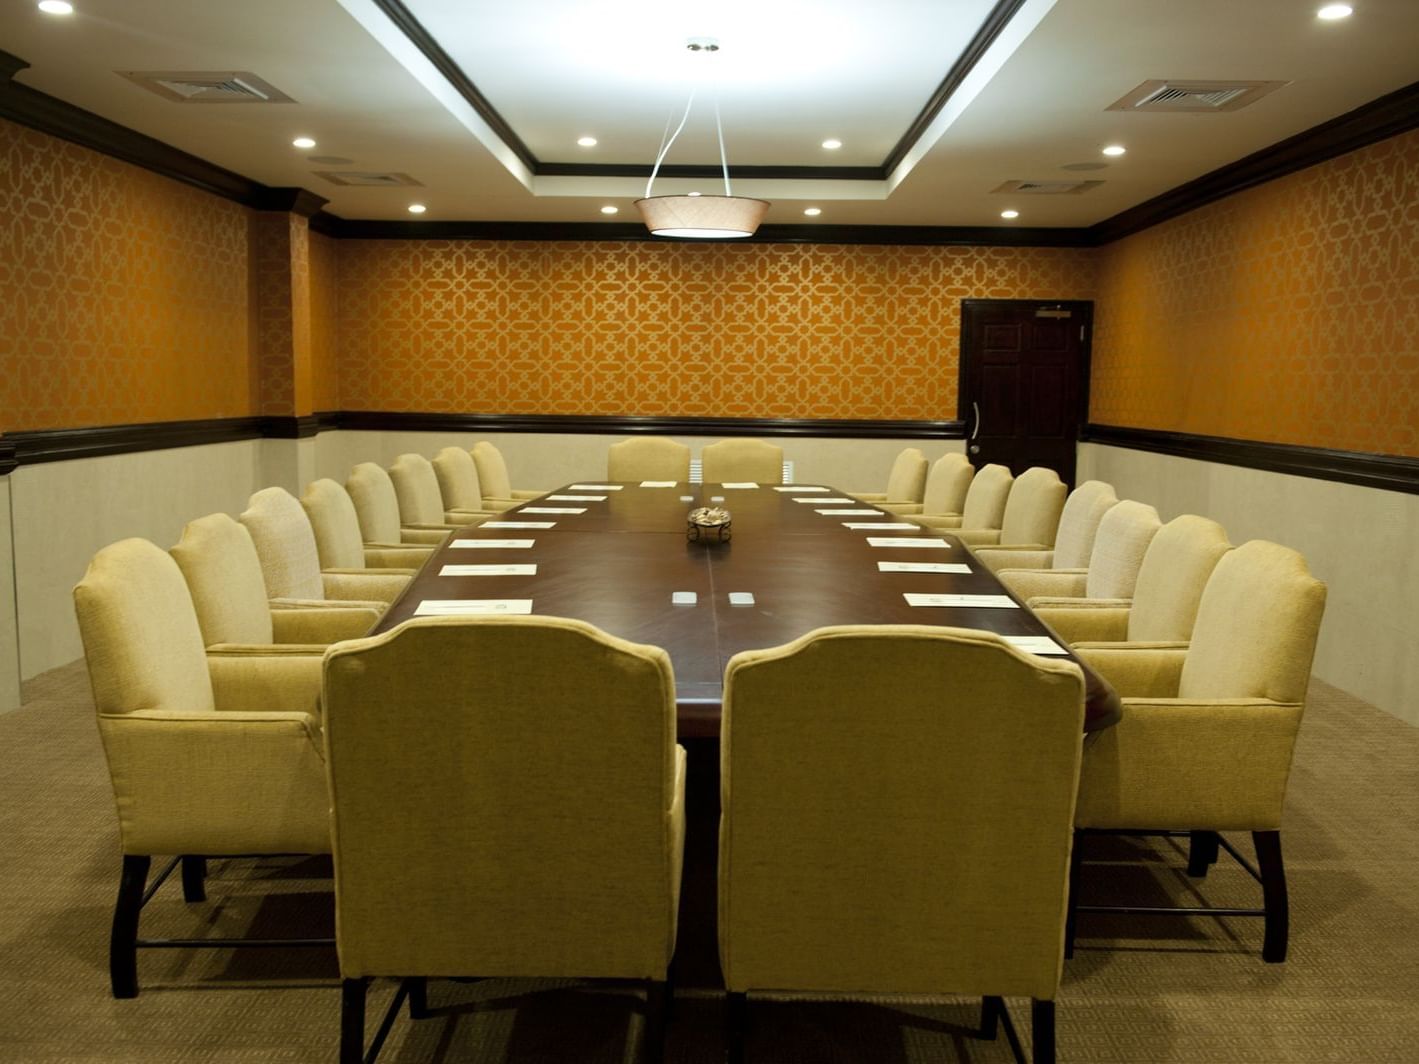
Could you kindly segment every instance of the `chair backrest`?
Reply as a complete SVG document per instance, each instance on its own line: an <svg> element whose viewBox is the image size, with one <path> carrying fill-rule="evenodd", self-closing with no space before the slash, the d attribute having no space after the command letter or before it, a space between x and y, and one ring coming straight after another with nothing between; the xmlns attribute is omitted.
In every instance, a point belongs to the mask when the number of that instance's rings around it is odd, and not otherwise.
<svg viewBox="0 0 1419 1064"><path fill-rule="evenodd" d="M387 971L428 973L663 977L673 943L679 854L671 829L676 769L674 679L664 649L627 643L578 620L534 616L416 619L377 637L337 644L326 654L324 692L325 729L333 815L338 948L342 973L349 977Z"/></svg>
<svg viewBox="0 0 1419 1064"><path fill-rule="evenodd" d="M727 665L721 744L720 952L728 989L871 990L902 993L947 992L1055 997L1061 966L1067 878L1082 741L1083 681L1077 665L1022 654L989 632L933 626L853 626L820 629L782 647L736 654Z"/></svg>
<svg viewBox="0 0 1419 1064"><path fill-rule="evenodd" d="M1149 546L1161 527L1161 521L1155 507L1132 500L1124 500L1109 509L1100 522L1088 568L1085 597L1133 599L1139 571Z"/></svg>
<svg viewBox="0 0 1419 1064"><path fill-rule="evenodd" d="M762 484L782 484L783 452L781 447L753 438L736 438L724 440L706 446L701 450L702 482L711 484L731 482L754 482Z"/></svg>
<svg viewBox="0 0 1419 1064"><path fill-rule="evenodd" d="M691 448L668 438L656 436L638 436L609 446L607 457L608 480L617 481L671 480L687 484L690 474Z"/></svg>
<svg viewBox="0 0 1419 1064"><path fill-rule="evenodd" d="M1294 550L1267 541L1253 540L1227 553L1217 563L1202 594L1192 638L1179 681L1180 698L1263 698L1285 703L1303 703L1326 597L1326 586L1310 574L1303 557Z"/></svg>
<svg viewBox="0 0 1419 1064"><path fill-rule="evenodd" d="M316 544L320 567L324 569L364 567L366 563L361 532L355 507L347 491L334 480L323 478L310 483L303 492L300 502L310 523Z"/></svg>
<svg viewBox="0 0 1419 1064"><path fill-rule="evenodd" d="M988 464L976 471L971 482L963 505L961 527L971 529L1001 529L1004 513L1014 480L1007 466L996 464Z"/></svg>
<svg viewBox="0 0 1419 1064"><path fill-rule="evenodd" d="M469 451L459 447L450 446L440 450L432 460L432 464L445 510L482 511L483 503L480 482L477 467Z"/></svg>
<svg viewBox="0 0 1419 1064"><path fill-rule="evenodd" d="M179 542L169 550L187 584L205 646L235 644L267 645L273 642L273 625L260 562L249 530L226 514L216 513L195 520L185 525Z"/></svg>
<svg viewBox="0 0 1419 1064"><path fill-rule="evenodd" d="M355 508L362 536L365 542L396 544L401 542L401 523L397 495L388 473L376 463L366 462L355 465L346 481L345 487Z"/></svg>
<svg viewBox="0 0 1419 1064"><path fill-rule="evenodd" d="M1054 546L1067 489L1054 470L1046 467L1031 467L1014 480L1002 518L1000 544L1040 544L1046 547Z"/></svg>
<svg viewBox="0 0 1419 1064"><path fill-rule="evenodd" d="M175 710L204 713L214 710L213 690L198 621L186 583L174 560L154 544L142 539L126 539L104 548L95 555L74 591L75 610L98 714L125 714L140 710Z"/></svg>
<svg viewBox="0 0 1419 1064"><path fill-rule="evenodd" d="M890 470L885 493L887 503L899 502L912 503L922 502L927 478L928 462L920 450L912 446L901 451L896 457Z"/></svg>
<svg viewBox="0 0 1419 1064"><path fill-rule="evenodd" d="M1216 565L1231 548L1225 529L1217 522L1195 515L1182 515L1162 526L1149 544L1138 572L1128 624L1127 639L1131 641L1185 641L1191 638L1202 593Z"/></svg>
<svg viewBox="0 0 1419 1064"><path fill-rule="evenodd" d="M445 510L436 474L430 461L422 455L414 453L400 454L388 471L394 487L401 522L407 525L424 524L433 525L444 524Z"/></svg>
<svg viewBox="0 0 1419 1064"><path fill-rule="evenodd" d="M1064 569L1085 569L1089 565L1099 524L1105 513L1119 501L1112 486L1101 481L1091 480L1078 485L1069 495L1061 513L1054 549L1053 568Z"/></svg>
<svg viewBox="0 0 1419 1064"><path fill-rule="evenodd" d="M962 513L966 496L975 474L974 469L964 455L958 452L949 452L932 465L924 488L921 511L923 515L945 515Z"/></svg>
<svg viewBox="0 0 1419 1064"><path fill-rule="evenodd" d="M471 449L470 454L475 463L482 495L494 499L512 499L513 491L505 460L498 448L488 441L480 441Z"/></svg>
<svg viewBox="0 0 1419 1064"><path fill-rule="evenodd" d="M282 487L269 487L250 496L248 508L240 514L239 520L250 534L260 561L268 599L284 598L318 600L325 599L317 542L311 523L299 501Z"/></svg>

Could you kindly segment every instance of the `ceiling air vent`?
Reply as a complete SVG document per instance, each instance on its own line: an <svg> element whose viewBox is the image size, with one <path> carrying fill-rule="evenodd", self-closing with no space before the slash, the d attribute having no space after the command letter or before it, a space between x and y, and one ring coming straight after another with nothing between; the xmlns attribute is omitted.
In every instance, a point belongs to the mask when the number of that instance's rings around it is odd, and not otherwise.
<svg viewBox="0 0 1419 1064"><path fill-rule="evenodd" d="M1162 79L1146 81L1105 109L1152 112L1183 112L1204 113L1233 111L1249 105L1263 96L1289 83L1284 81L1234 81L1230 82Z"/></svg>
<svg viewBox="0 0 1419 1064"><path fill-rule="evenodd" d="M316 175L336 185L362 187L422 187L422 183L406 173L345 171L313 171Z"/></svg>
<svg viewBox="0 0 1419 1064"><path fill-rule="evenodd" d="M186 103L283 103L295 101L256 75L245 71L117 71L122 77L173 102Z"/></svg>
<svg viewBox="0 0 1419 1064"><path fill-rule="evenodd" d="M1038 195L1068 195L1081 194L1104 183L1102 180L1045 180L1041 181L1019 180L1010 180L993 189L991 193L1004 193Z"/></svg>

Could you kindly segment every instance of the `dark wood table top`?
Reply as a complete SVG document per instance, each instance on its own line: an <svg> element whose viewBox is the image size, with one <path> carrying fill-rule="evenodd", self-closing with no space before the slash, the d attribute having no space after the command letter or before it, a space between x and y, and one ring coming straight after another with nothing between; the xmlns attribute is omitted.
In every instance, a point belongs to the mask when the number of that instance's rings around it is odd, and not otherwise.
<svg viewBox="0 0 1419 1064"><path fill-rule="evenodd" d="M679 732L682 737L718 737L724 667L735 652L781 645L817 627L845 624L927 624L984 629L1003 635L1053 636L1029 609L912 607L902 593L1009 594L994 575L952 536L926 530L867 531L846 529L843 522L900 521L867 503L807 503L808 493L698 485L654 489L627 483L614 492L561 488L551 495L606 495L605 501L564 501L542 497L498 516L497 521L553 521L552 529L468 527L439 548L373 630L380 633L410 618L422 600L532 599L534 613L580 618L624 639L665 647L671 658L677 683ZM686 513L722 495L734 519L729 543L690 543L685 536ZM1110 726L1120 718L1120 702L1113 690L1086 666L1086 732ZM445 564L531 564L537 565L536 575L440 576ZM966 563L970 574L880 573L877 561ZM878 548L868 545L868 536L945 538L949 548ZM532 548L453 548L453 539L534 539ZM527 514L528 507L586 508L582 514ZM873 516L823 515L816 510L874 509ZM696 591L696 605L672 605L675 591ZM730 592L752 592L753 606L730 606ZM823 498L846 498L831 488Z"/></svg>

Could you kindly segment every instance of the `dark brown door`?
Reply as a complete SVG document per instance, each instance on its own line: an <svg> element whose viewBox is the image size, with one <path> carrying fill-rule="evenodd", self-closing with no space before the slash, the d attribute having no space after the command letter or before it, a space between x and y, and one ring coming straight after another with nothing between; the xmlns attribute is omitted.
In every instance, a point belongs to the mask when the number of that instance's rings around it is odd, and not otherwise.
<svg viewBox="0 0 1419 1064"><path fill-rule="evenodd" d="M1065 483L1073 485L1077 442L1086 413L1088 356L1092 303L1079 301L1059 303L1010 300L962 300L960 417L966 428L968 457L977 468L990 462L1006 465L1017 475L1035 464L1055 469Z"/></svg>

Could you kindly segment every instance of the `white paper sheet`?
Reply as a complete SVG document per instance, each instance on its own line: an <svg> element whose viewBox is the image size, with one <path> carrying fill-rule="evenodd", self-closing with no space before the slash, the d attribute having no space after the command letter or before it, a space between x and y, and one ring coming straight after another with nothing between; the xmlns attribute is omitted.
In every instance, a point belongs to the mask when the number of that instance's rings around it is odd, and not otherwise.
<svg viewBox="0 0 1419 1064"><path fill-rule="evenodd" d="M826 487L818 486L792 485L787 485L783 486L774 486L773 490L786 493L815 493L826 492L830 490Z"/></svg>
<svg viewBox="0 0 1419 1064"><path fill-rule="evenodd" d="M569 515L582 514L587 511L587 507L522 507L516 513L521 514L562 514Z"/></svg>
<svg viewBox="0 0 1419 1064"><path fill-rule="evenodd" d="M754 594L747 592L730 592L728 595L728 600L731 606L751 606L755 604Z"/></svg>
<svg viewBox="0 0 1419 1064"><path fill-rule="evenodd" d="M605 501L609 496L603 495L583 495L561 494L553 494L545 497L547 501L585 502L600 501Z"/></svg>
<svg viewBox="0 0 1419 1064"><path fill-rule="evenodd" d="M924 548L949 549L949 545L944 539L924 537L876 537L868 536L867 541L870 546L886 548Z"/></svg>
<svg viewBox="0 0 1419 1064"><path fill-rule="evenodd" d="M896 530L919 530L920 526L907 522L898 522L876 521L874 522L842 522L845 528L856 530L866 530L870 531L877 530L885 531Z"/></svg>
<svg viewBox="0 0 1419 1064"><path fill-rule="evenodd" d="M697 592L691 591L674 591L671 596L672 604L679 605L693 605L697 604Z"/></svg>
<svg viewBox="0 0 1419 1064"><path fill-rule="evenodd" d="M1002 636L1004 640L1022 651L1038 655L1067 655L1069 651L1047 636Z"/></svg>
<svg viewBox="0 0 1419 1064"><path fill-rule="evenodd" d="M536 575L537 564L448 564L441 567L439 576L487 576L510 575Z"/></svg>
<svg viewBox="0 0 1419 1064"><path fill-rule="evenodd" d="M755 489L759 488L758 482L722 482L720 486L726 489Z"/></svg>
<svg viewBox="0 0 1419 1064"><path fill-rule="evenodd" d="M678 481L642 481L639 486L646 488L672 488L677 487Z"/></svg>
<svg viewBox="0 0 1419 1064"><path fill-rule="evenodd" d="M961 563L901 562L883 561L878 561L876 566L880 572L913 573L968 574L972 571L969 565Z"/></svg>
<svg viewBox="0 0 1419 1064"><path fill-rule="evenodd" d="M845 497L827 497L814 496L810 497L796 497L792 500L797 503L804 503L817 505L826 504L852 504L858 501L851 498Z"/></svg>
<svg viewBox="0 0 1419 1064"><path fill-rule="evenodd" d="M875 516L881 518L888 517L882 511L870 508L826 508L814 510L817 514L833 516Z"/></svg>
<svg viewBox="0 0 1419 1064"><path fill-rule="evenodd" d="M569 486L569 490L578 491L619 491L623 489L624 485L616 484L573 484Z"/></svg>
<svg viewBox="0 0 1419 1064"><path fill-rule="evenodd" d="M933 607L1007 608L1019 608L1017 603L1006 595L972 594L942 594L904 593L904 597L910 606Z"/></svg>
<svg viewBox="0 0 1419 1064"><path fill-rule="evenodd" d="M456 539L451 542L450 547L458 549L522 549L531 548L536 540L531 539Z"/></svg>
<svg viewBox="0 0 1419 1064"><path fill-rule="evenodd" d="M477 527L496 529L549 529L554 527L557 522L545 521L518 521L508 520L506 521L486 521Z"/></svg>
<svg viewBox="0 0 1419 1064"><path fill-rule="evenodd" d="M489 599L487 600L423 600L415 611L415 616L446 616L492 614L530 614L532 610L532 599Z"/></svg>

